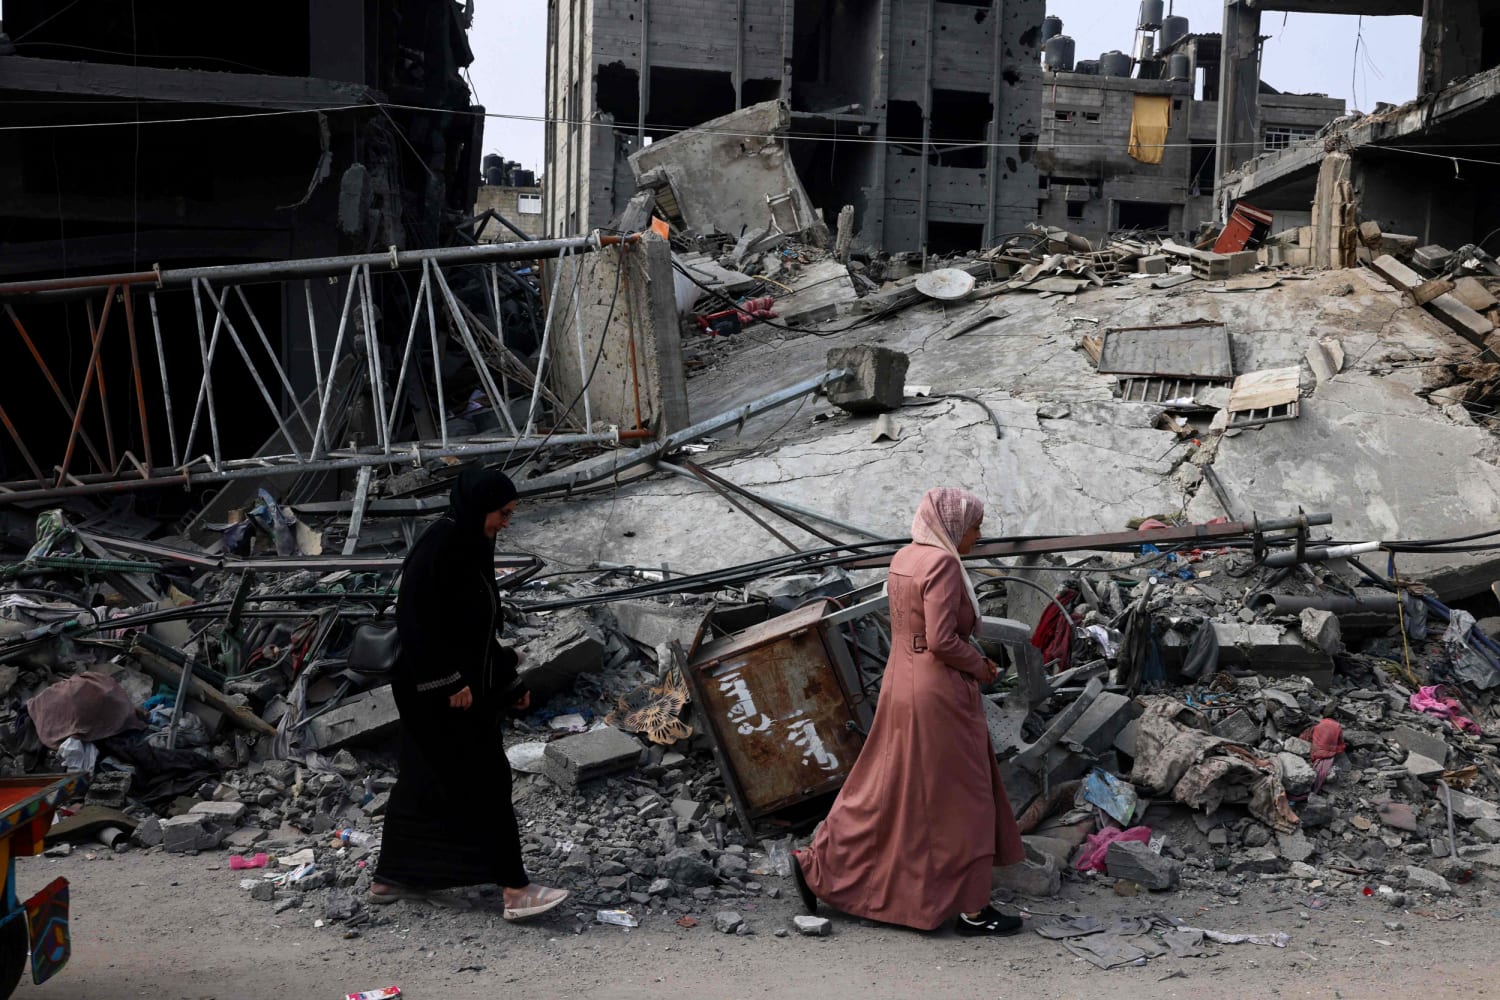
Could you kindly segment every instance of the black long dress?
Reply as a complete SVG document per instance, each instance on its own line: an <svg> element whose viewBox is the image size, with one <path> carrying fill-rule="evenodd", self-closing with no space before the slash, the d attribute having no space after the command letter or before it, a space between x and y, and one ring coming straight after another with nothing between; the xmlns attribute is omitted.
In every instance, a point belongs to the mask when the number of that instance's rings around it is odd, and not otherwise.
<svg viewBox="0 0 1500 1000"><path fill-rule="evenodd" d="M501 744L501 721L504 711L525 693L517 678L517 656L497 643L500 606L493 565L493 541L482 533L487 502L477 502L473 478L465 475L456 486L448 514L426 529L408 556L396 604L402 652L392 685L401 720L398 779L388 804L376 879L420 890L493 883L514 889L528 886L511 797L511 772ZM450 707L448 698L468 686L475 700L467 710Z"/></svg>

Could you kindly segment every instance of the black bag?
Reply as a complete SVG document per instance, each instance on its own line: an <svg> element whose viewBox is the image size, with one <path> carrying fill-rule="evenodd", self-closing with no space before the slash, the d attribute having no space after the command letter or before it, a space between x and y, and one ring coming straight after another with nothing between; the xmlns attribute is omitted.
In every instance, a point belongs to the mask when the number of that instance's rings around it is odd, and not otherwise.
<svg viewBox="0 0 1500 1000"><path fill-rule="evenodd" d="M347 658L348 668L356 673L373 678L386 678L393 672L399 659L401 649L398 628L395 623L366 622L355 627Z"/></svg>

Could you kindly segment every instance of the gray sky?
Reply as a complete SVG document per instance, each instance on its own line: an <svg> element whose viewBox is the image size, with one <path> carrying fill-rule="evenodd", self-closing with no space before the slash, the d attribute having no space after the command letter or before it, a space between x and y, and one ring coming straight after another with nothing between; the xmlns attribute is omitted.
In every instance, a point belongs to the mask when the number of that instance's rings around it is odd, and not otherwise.
<svg viewBox="0 0 1500 1000"><path fill-rule="evenodd" d="M1402 103L1416 96L1420 17L1369 17L1362 19L1351 16L1269 13L1263 16L1262 31L1266 36L1264 79L1283 92L1324 93L1367 112L1379 101ZM477 57L470 71L478 102L492 113L540 117L544 109L547 0L480 0L470 41ZM1096 58L1103 50L1131 50L1138 4L1132 0L1048 0L1048 11L1063 18L1066 32L1077 40L1078 58ZM498 152L542 173L543 135L540 123L492 118L486 122L484 152ZM1169 9L1189 18L1194 32L1219 32L1223 0L1168 0Z"/></svg>

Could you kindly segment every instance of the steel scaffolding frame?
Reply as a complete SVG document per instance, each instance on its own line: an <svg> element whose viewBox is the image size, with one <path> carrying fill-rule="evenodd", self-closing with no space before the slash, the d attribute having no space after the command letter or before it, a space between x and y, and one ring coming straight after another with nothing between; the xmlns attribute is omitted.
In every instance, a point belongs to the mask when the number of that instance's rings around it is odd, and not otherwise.
<svg viewBox="0 0 1500 1000"><path fill-rule="evenodd" d="M261 263L145 272L0 284L0 309L29 352L69 423L61 461L43 466L0 401L0 422L35 478L0 482L0 503L287 474L356 469L450 457L472 457L583 445L609 445L653 435L641 427L595 432L579 294L582 267L574 267L571 291L559 288L564 267L554 268L535 374L504 345L498 267L501 262L577 256L615 246L628 253L640 237L596 234L586 237ZM220 440L221 410L212 368L230 348L243 362L287 449L284 453L249 457L225 456ZM69 398L12 304L84 298L89 325L90 353L76 401ZM298 402L291 378L245 291L245 285L302 280L316 389L311 398ZM176 290L192 295L200 376L185 436L174 413L167 360L169 341L183 333L164 333L157 295ZM452 434L440 360L446 335L475 368L482 393L502 422L504 433ZM117 433L110 417L110 391L100 352L117 303L124 316L139 437ZM544 385L552 341L560 296L571 301L583 408L581 424ZM373 279L410 270L421 271L403 344L378 334ZM352 366L356 385L368 395L374 427L374 445L340 447L333 440L344 402L335 398L336 370ZM137 295L145 291L160 384L160 406L171 462L156 463L136 319ZM326 373L311 284L314 278L337 278L346 284ZM404 392L432 388L437 437L397 441ZM456 297L444 268L485 266L484 289L494 328ZM94 396L105 435L102 450L84 425ZM390 395L381 342L401 357ZM537 425L544 404L552 407L560 423L544 433ZM524 427L511 412L513 387L527 403ZM427 371L418 344L424 318L431 363ZM80 448L94 464L91 472L74 471ZM244 314L238 323L230 314L235 301ZM102 291L103 301L95 316L95 297Z"/></svg>

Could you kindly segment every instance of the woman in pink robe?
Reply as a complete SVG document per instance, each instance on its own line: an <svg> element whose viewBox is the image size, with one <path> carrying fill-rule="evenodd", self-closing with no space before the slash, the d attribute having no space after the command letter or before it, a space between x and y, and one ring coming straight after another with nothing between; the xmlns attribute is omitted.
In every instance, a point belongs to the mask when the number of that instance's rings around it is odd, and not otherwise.
<svg viewBox="0 0 1500 1000"><path fill-rule="evenodd" d="M983 515L983 501L965 490L931 489L923 498L913 525L913 542L894 556L888 582L892 644L870 737L811 847L794 854L794 870L805 907L814 912L819 901L858 917L930 931L953 919L961 935L1007 934L1020 930L1020 918L1000 914L990 904L993 867L1021 862L1025 853L989 739L979 688L993 680L999 669L968 641L980 622L977 599L959 558L976 544Z"/></svg>

